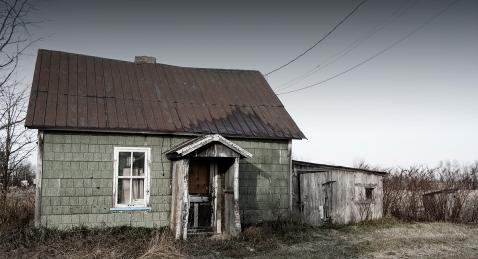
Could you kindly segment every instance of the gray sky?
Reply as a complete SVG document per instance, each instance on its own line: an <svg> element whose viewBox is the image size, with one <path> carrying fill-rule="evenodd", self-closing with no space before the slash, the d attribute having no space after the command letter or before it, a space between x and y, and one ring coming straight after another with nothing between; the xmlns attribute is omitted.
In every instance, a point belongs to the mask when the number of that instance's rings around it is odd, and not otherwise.
<svg viewBox="0 0 478 259"><path fill-rule="evenodd" d="M382 166L421 164L435 165L440 160L456 160L470 163L478 158L478 1L462 0L407 39L376 58L352 71L318 86L294 93L278 96L309 140L294 141L293 151L295 158L316 162L349 165L360 159ZM135 55L156 56L158 62L183 66L254 69L265 73L283 64L312 45L325 34L356 5L359 1L196 1L45 1L37 0L35 4L38 10L32 15L34 19L46 21L30 30L34 36L49 36L32 48L21 64L19 75L27 84L31 82L37 48L67 51L118 59L133 60ZM369 0L337 31L302 58L267 78L273 89L293 90L326 79L351 67L373 55L413 31L449 4L453 0L408 0L398 1ZM295 85L282 85L312 69L320 64L320 69Z"/></svg>

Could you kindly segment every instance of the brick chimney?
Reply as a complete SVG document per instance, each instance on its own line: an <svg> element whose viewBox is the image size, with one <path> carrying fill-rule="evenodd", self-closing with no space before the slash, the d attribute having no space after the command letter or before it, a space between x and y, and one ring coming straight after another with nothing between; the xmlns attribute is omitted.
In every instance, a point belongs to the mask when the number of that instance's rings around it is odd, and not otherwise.
<svg viewBox="0 0 478 259"><path fill-rule="evenodd" d="M135 56L135 63L138 64L142 64L147 63L154 64L156 63L156 59L155 57L145 56Z"/></svg>

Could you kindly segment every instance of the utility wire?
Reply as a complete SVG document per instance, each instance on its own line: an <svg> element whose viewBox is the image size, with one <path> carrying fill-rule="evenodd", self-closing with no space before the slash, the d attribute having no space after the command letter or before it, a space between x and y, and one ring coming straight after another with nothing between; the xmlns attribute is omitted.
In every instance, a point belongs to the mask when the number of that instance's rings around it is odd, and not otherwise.
<svg viewBox="0 0 478 259"><path fill-rule="evenodd" d="M278 86L276 90L281 91L292 87L298 83L306 79L314 74L331 65L345 56L361 45L365 41L371 38L380 31L384 29L387 25L397 20L410 9L417 4L421 0L412 0L407 3L411 5L406 4L398 6L382 23L378 25L364 37L357 39L344 50L330 57L322 64L318 65L304 73Z"/></svg>
<svg viewBox="0 0 478 259"><path fill-rule="evenodd" d="M288 94L296 92L320 85L345 74L367 63L404 41L409 38L441 15L445 12L455 4L461 0L455 0L450 2L447 6L437 13L428 19L421 25L407 34L403 37L370 57L355 65L345 70L326 79L319 82L296 89L284 92L279 93L276 95L281 95Z"/></svg>
<svg viewBox="0 0 478 259"><path fill-rule="evenodd" d="M337 24L324 36L310 47L300 54L286 63L280 66L265 74L265 76L267 76L277 71L278 71L294 62L306 54L327 38L330 35L339 27L351 16L366 2L369 0L363 0L350 12Z"/></svg>

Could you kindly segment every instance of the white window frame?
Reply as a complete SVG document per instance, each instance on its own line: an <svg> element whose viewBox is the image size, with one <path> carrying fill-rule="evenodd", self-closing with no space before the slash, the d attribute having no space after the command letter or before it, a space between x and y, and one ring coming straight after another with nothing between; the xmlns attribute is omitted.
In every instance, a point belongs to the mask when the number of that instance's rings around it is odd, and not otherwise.
<svg viewBox="0 0 478 259"><path fill-rule="evenodd" d="M151 148L147 147L114 147L113 176L113 208L145 208L149 206L150 190L150 174L151 152ZM144 189L144 203L128 204L118 204L118 180L119 152L144 152L145 156ZM133 176L130 176L126 178L137 178ZM136 177L141 179L144 177ZM131 186L129 191L132 191ZM131 161L131 166L133 164Z"/></svg>

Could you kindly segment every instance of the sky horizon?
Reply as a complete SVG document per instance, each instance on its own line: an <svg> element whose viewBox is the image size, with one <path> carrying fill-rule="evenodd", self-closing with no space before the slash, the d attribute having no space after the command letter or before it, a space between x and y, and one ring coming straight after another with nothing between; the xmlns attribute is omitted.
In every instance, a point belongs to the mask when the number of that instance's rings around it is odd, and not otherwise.
<svg viewBox="0 0 478 259"><path fill-rule="evenodd" d="M466 0L411 0L389 1L369 0L340 27L326 39L301 58L284 68L266 77L272 88L278 93L298 89L327 79L341 73L367 59L389 46L393 47L353 70L319 85L293 93L278 95L281 101L308 139L293 142L293 158L314 162L352 166L360 160L383 167L425 164L433 167L443 160L455 160L461 163L471 163L478 160L478 83L478 1ZM155 56L158 63L182 66L247 69L259 70L264 74L285 63L313 45L357 5L360 1L243 1L239 2L207 1L198 2L190 1L163 2L157 1L81 1L35 0L32 18L43 22L31 28L32 37L47 37L32 47L21 61L18 76L27 84L31 83L37 48L42 48L131 61L138 55ZM433 20L429 20L443 10L447 10Z"/></svg>

